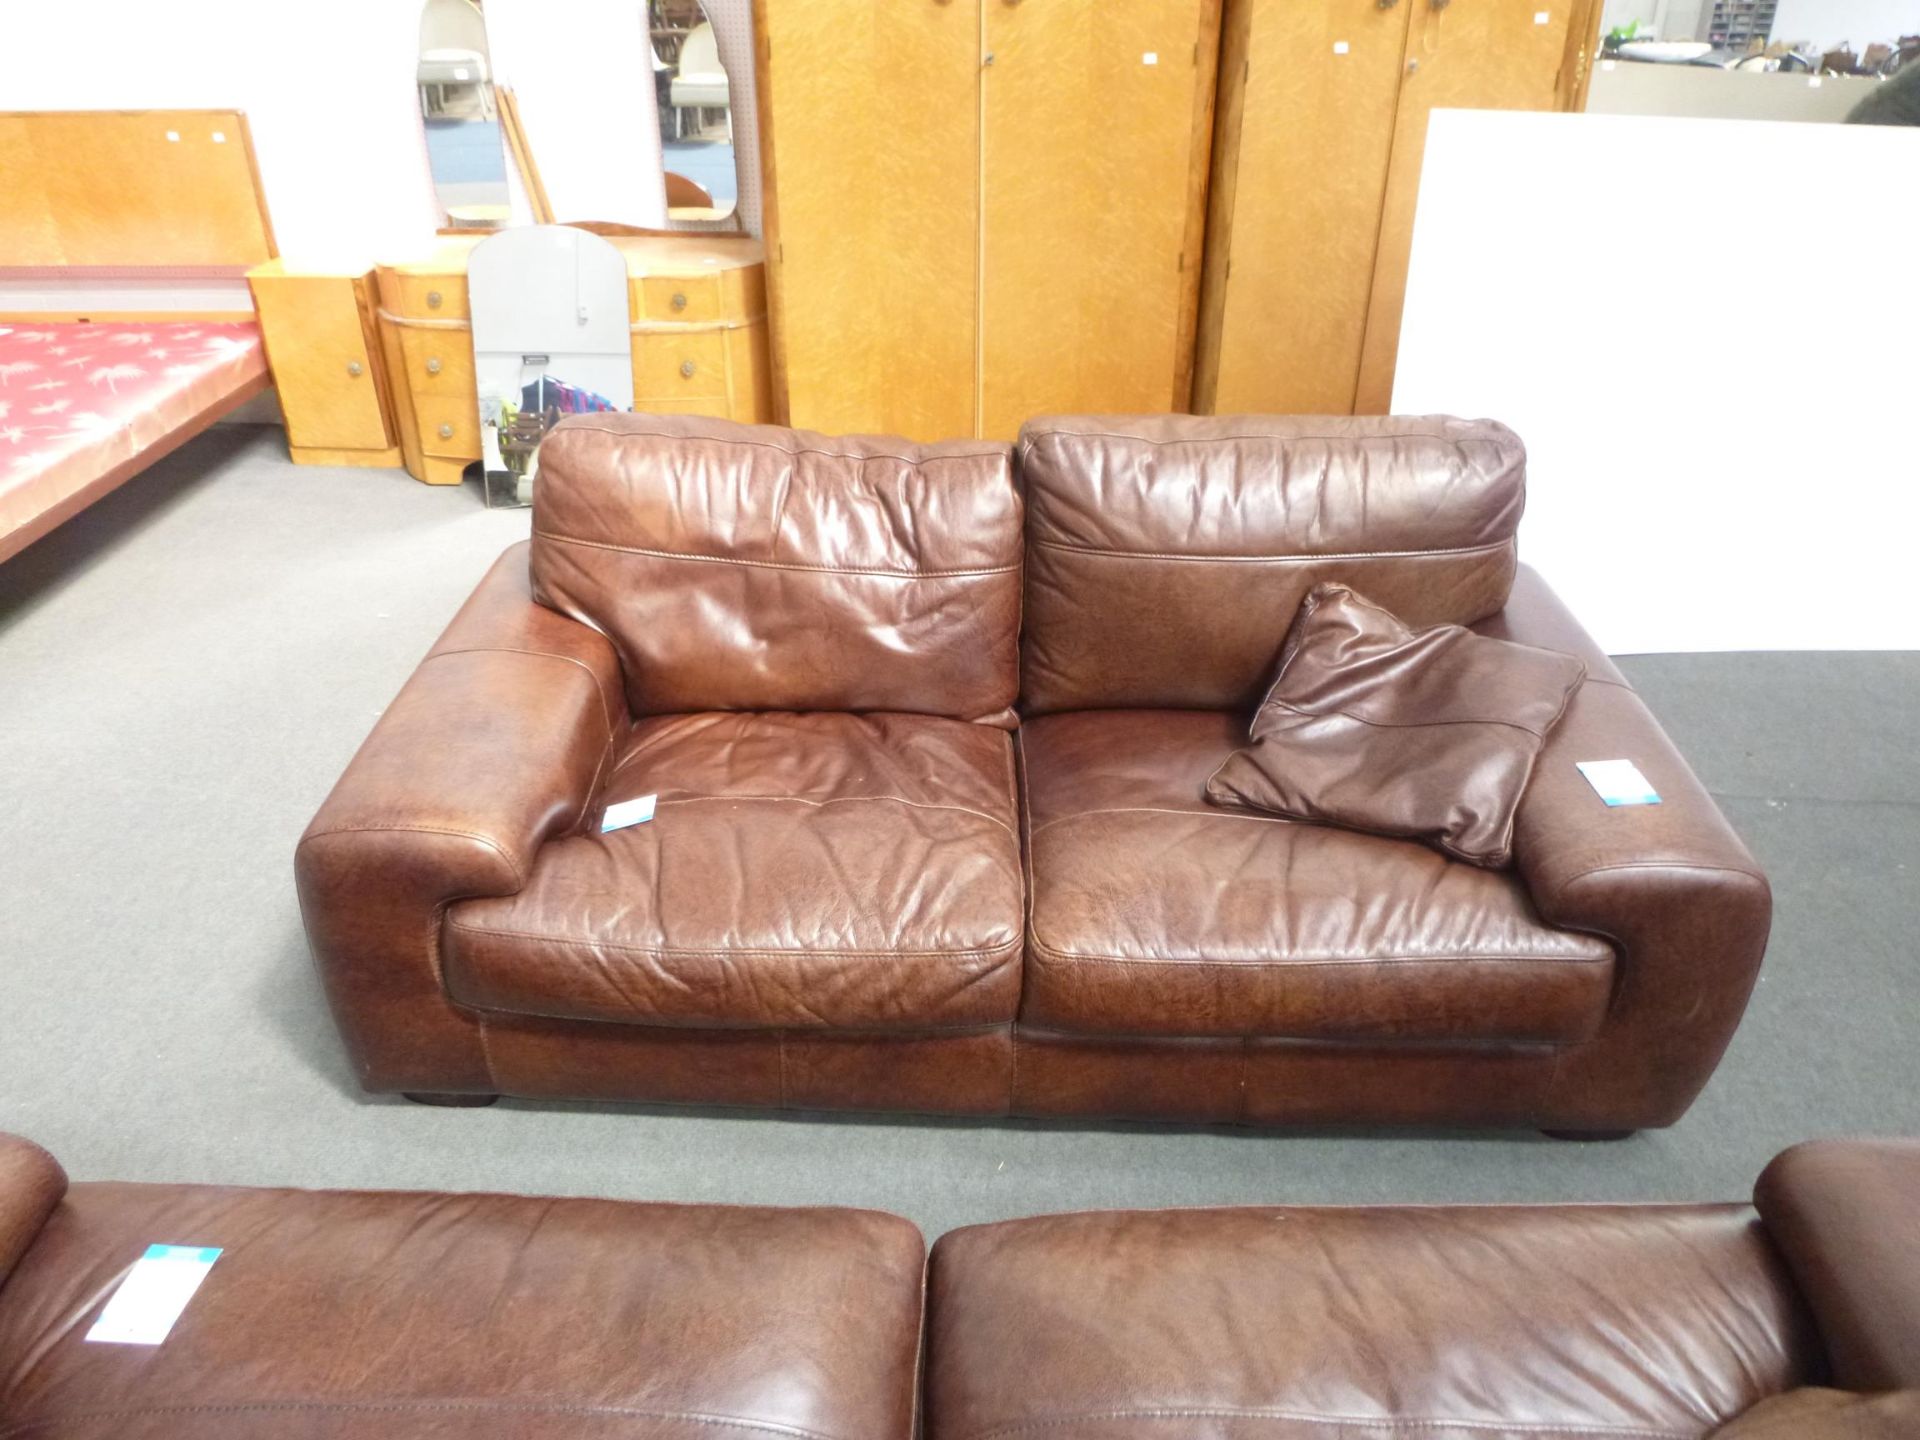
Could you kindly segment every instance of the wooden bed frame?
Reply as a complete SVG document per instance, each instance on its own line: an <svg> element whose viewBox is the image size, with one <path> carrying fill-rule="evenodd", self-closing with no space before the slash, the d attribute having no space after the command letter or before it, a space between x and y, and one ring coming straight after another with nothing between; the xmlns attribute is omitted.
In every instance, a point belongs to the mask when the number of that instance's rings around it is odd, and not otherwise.
<svg viewBox="0 0 1920 1440"><path fill-rule="evenodd" d="M102 280L181 281L240 280L251 267L278 255L246 117L234 110L0 112L0 256L0 279L79 285ZM126 458L93 475L76 478L37 510L0 531L2 562L266 389L272 378L263 368L238 380ZM7 310L0 299L0 324L49 326L99 322L252 321L253 311L107 309Z"/></svg>

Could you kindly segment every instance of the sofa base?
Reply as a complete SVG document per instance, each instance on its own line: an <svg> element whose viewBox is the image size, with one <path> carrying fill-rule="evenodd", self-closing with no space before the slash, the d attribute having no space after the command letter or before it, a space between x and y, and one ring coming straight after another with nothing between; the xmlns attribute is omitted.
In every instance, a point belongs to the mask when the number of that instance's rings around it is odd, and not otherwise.
<svg viewBox="0 0 1920 1440"><path fill-rule="evenodd" d="M463 1094L452 1093L403 1092L403 1098L420 1105L448 1108L481 1108L493 1105L501 1098L498 1094L480 1093Z"/></svg>
<svg viewBox="0 0 1920 1440"><path fill-rule="evenodd" d="M1578 1061L1582 1047L1519 1045L1473 1047L1222 1037L1099 1037L1013 1025L917 1033L675 1028L494 1015L483 1020L486 1078L474 1093L456 1093L469 1077L450 1072L444 1092L418 1072L370 1089L402 1093L419 1104L488 1105L500 1094L542 1101L1084 1121L1137 1121L1275 1128L1338 1126L1534 1130L1569 1140L1615 1139L1673 1123L1693 1098L1640 1087L1624 1092L1556 1085Z"/></svg>

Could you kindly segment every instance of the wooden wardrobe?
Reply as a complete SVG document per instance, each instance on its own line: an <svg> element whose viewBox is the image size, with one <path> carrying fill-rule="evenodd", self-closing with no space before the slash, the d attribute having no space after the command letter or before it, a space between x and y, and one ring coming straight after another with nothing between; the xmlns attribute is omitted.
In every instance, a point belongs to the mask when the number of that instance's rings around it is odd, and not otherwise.
<svg viewBox="0 0 1920 1440"><path fill-rule="evenodd" d="M1190 397L1221 0L755 0L775 389L788 423L829 432L885 432L923 440L973 436L1011 438L1025 419L1045 412L1186 410Z"/></svg>
<svg viewBox="0 0 1920 1440"><path fill-rule="evenodd" d="M1416 198L1429 113L1436 108L1573 109L1582 102L1597 28L1599 0L1227 0L1194 399L1200 413L1386 413L1390 405ZM1500 206L1526 203L1488 177L1488 220L1497 224Z"/></svg>

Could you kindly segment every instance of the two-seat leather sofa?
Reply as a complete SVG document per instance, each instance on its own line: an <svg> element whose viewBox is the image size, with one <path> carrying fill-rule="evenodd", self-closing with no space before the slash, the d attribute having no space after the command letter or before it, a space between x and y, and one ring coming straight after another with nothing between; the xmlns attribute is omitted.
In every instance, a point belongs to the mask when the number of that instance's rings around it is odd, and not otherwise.
<svg viewBox="0 0 1920 1440"><path fill-rule="evenodd" d="M531 541L504 554L381 719L299 844L296 870L307 929L337 1020L365 1088L455 1103L522 1097L1232 1122L1496 1125L1594 1134L1667 1124L1683 1113L1715 1067L1746 1005L1769 931L1768 883L1644 704L1516 552L1526 457L1514 434L1494 423L1427 418L1062 418L1030 423L1016 446L845 438L679 417L602 415L565 420L544 444ZM1481 870L1418 844L1209 806L1205 780L1239 743L1303 594L1339 579L1414 624L1452 623L1581 657L1589 674L1544 750L1517 815L1514 869ZM1574 763L1630 758L1662 795L1660 806L1607 809ZM607 806L652 794L653 820L602 834Z"/></svg>
<svg viewBox="0 0 1920 1440"><path fill-rule="evenodd" d="M973 1227L942 1236L930 1258L910 1223L875 1211L667 1205L492 1195L326 1192L67 1181L50 1155L0 1135L0 1437L9 1440L893 1440L1150 1440L1163 1436L1275 1440L1696 1440L1801 1386L1871 1392L1920 1386L1920 1142L1818 1142L1785 1152L1760 1178L1755 1209L1743 1204L1231 1209L1062 1215ZM223 1250L164 1342L152 1347L91 1343L83 1337L128 1268L155 1241Z"/></svg>

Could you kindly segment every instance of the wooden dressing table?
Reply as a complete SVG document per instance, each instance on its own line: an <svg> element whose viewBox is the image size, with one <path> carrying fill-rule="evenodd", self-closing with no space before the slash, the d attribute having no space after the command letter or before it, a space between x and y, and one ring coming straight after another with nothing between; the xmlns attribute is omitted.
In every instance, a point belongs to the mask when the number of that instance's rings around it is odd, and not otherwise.
<svg viewBox="0 0 1920 1440"><path fill-rule="evenodd" d="M636 411L699 414L756 423L771 420L763 246L751 236L688 234L609 237L627 258ZM394 401L401 453L408 472L429 484L458 484L465 466L481 457L477 395L466 283L468 256L483 236L445 236L421 259L377 266L379 334Z"/></svg>

